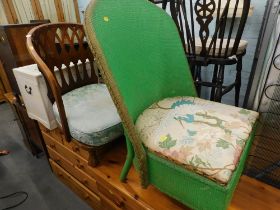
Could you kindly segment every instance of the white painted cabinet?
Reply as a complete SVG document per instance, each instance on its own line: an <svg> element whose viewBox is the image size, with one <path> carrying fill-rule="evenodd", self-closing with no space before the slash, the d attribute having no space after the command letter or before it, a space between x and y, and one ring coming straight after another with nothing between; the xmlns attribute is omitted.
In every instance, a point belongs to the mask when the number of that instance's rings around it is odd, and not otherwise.
<svg viewBox="0 0 280 210"><path fill-rule="evenodd" d="M49 129L53 129L57 127L57 123L55 119L51 103L47 95L47 90L46 83L36 64L21 67L13 69L15 77L17 81L23 100L27 110L28 116L32 119L36 120L43 124L43 125Z"/></svg>

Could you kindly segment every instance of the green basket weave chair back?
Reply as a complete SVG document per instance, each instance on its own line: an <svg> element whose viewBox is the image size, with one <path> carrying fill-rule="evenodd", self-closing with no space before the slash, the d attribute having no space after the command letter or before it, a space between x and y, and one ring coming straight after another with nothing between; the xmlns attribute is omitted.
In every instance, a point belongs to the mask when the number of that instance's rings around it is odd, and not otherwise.
<svg viewBox="0 0 280 210"><path fill-rule="evenodd" d="M132 143L139 169L141 178L142 186L147 186L148 182L146 154L141 142L138 138L134 128L134 122L143 111L153 103L167 97L178 96L183 95L196 96L196 94L188 64L186 60L183 48L176 26L170 17L163 11L153 4L145 0L93 0L88 7L86 12L85 25L87 34L91 48L96 57L106 83L111 93L113 99L118 109L128 136Z"/></svg>
<svg viewBox="0 0 280 210"><path fill-rule="evenodd" d="M89 12L92 26L97 40L107 63L109 69L118 87L118 88L131 117L135 121L139 115L145 109L154 102L166 97L182 95L190 95L194 97L195 93L189 69L177 29L171 18L159 8L145 0L95 0L92 8Z"/></svg>

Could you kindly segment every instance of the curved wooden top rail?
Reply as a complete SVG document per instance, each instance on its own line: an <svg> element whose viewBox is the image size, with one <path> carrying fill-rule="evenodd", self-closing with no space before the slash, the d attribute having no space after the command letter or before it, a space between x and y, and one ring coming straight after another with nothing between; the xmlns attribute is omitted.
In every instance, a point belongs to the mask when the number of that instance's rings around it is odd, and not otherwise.
<svg viewBox="0 0 280 210"><path fill-rule="evenodd" d="M53 104L54 100L57 104L60 116L62 129L68 141L71 140L68 124L62 99L62 95L74 89L90 84L96 83L98 82L97 69L94 62L94 58L87 44L84 30L82 24L66 23L57 23L55 24L46 24L36 27L29 32L27 36L27 47L30 54L34 60L38 65L40 71L43 75L46 81L48 90L48 96Z"/></svg>

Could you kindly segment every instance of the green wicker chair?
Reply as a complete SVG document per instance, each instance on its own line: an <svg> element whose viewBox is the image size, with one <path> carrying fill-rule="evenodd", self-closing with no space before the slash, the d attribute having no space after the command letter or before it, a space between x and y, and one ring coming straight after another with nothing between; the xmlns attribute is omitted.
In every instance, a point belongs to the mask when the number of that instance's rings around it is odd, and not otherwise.
<svg viewBox="0 0 280 210"><path fill-rule="evenodd" d="M243 169L254 135L255 122L259 114L255 112L197 98L189 68L176 26L170 17L162 10L146 0L93 0L86 10L85 27L91 49L95 55L103 77L119 112L125 128L128 154L121 176L123 182L133 162L140 175L142 187L147 187L150 183L160 190L188 206L195 209L226 209L230 201Z"/></svg>

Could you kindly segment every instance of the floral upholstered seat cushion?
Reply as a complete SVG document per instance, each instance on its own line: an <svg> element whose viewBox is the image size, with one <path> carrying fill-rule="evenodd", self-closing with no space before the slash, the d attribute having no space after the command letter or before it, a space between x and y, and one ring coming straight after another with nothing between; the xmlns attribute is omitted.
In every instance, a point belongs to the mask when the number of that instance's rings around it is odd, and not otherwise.
<svg viewBox="0 0 280 210"><path fill-rule="evenodd" d="M198 98L188 97L176 97L174 98L168 98L153 104L140 115L136 122L136 129L140 138L148 149L176 162L183 165L189 169L193 170L197 173L202 174L220 183L225 184L229 181L231 176L237 165L246 142L252 130L252 128L258 116L257 112L251 111Z"/></svg>
<svg viewBox="0 0 280 210"><path fill-rule="evenodd" d="M104 84L91 84L74 90L63 95L62 97L65 110L70 131L72 137L78 141L91 146L99 146L105 144L122 135L123 129L120 118L118 114L115 106L111 98L107 88ZM56 103L53 103L53 108L55 115L56 119L60 124L60 120L58 110Z"/></svg>

